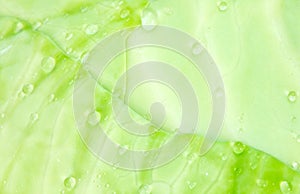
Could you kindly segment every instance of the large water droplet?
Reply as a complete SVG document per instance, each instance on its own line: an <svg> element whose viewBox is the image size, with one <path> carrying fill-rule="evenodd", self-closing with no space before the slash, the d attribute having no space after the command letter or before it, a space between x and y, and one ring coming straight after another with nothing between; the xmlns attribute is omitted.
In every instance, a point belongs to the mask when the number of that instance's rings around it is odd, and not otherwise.
<svg viewBox="0 0 300 194"><path fill-rule="evenodd" d="M98 31L98 26L94 24L91 24L87 25L85 29L85 33L88 35L93 35L97 33Z"/></svg>
<svg viewBox="0 0 300 194"><path fill-rule="evenodd" d="M225 1L219 1L218 3L217 1L217 6L220 12L221 10L222 12L227 10L228 6L227 2Z"/></svg>
<svg viewBox="0 0 300 194"><path fill-rule="evenodd" d="M188 181L186 182L190 190L194 189L197 184L197 183L192 181Z"/></svg>
<svg viewBox="0 0 300 194"><path fill-rule="evenodd" d="M288 94L288 101L292 103L294 103L297 99L297 93L294 91L290 91Z"/></svg>
<svg viewBox="0 0 300 194"><path fill-rule="evenodd" d="M143 10L141 17L142 23L142 27L146 30L151 30L155 28L155 25L156 27L158 23L157 14L155 11L149 8L147 8Z"/></svg>
<svg viewBox="0 0 300 194"><path fill-rule="evenodd" d="M291 192L292 188L289 182L285 181L281 181L280 184L280 189L283 194L287 194Z"/></svg>
<svg viewBox="0 0 300 194"><path fill-rule="evenodd" d="M46 73L48 73L52 72L55 67L56 62L54 58L52 57L45 57L42 59L41 66L42 70Z"/></svg>
<svg viewBox="0 0 300 194"><path fill-rule="evenodd" d="M232 148L234 153L239 155L240 154L241 154L245 151L246 147L247 146L240 142L235 142L232 144Z"/></svg>
<svg viewBox="0 0 300 194"><path fill-rule="evenodd" d="M72 177L69 177L64 180L64 184L66 188L71 189L73 189L76 185L76 181L77 183L76 179L77 178L75 178L71 176Z"/></svg>
<svg viewBox="0 0 300 194"><path fill-rule="evenodd" d="M124 9L120 11L120 18L125 19L123 18L127 18L129 16L130 12L128 9Z"/></svg>
<svg viewBox="0 0 300 194"><path fill-rule="evenodd" d="M34 89L34 88L33 84L25 84L22 89L22 92L26 95L28 95L32 93Z"/></svg>
<svg viewBox="0 0 300 194"><path fill-rule="evenodd" d="M264 188L268 186L268 181L261 179L257 179L256 181L256 185L259 187Z"/></svg>
<svg viewBox="0 0 300 194"><path fill-rule="evenodd" d="M194 55L198 55L203 51L203 47L198 43L195 43L192 48L192 52Z"/></svg>
<svg viewBox="0 0 300 194"><path fill-rule="evenodd" d="M88 115L88 120L87 120L90 125L93 126L97 125L100 121L101 120L101 116L99 112L96 111L91 113Z"/></svg>

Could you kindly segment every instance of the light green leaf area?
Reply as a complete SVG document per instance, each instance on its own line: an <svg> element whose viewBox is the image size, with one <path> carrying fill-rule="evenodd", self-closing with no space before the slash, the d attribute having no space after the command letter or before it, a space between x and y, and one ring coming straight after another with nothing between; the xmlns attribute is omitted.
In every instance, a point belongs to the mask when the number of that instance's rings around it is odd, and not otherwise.
<svg viewBox="0 0 300 194"><path fill-rule="evenodd" d="M160 0L149 1L143 0L112 1L106 0L94 1L68 0L58 1L0 0L0 130L0 193L6 194L75 193L125 193L151 193L155 194L170 193L300 193L300 178L299 174L300 156L300 106L299 102L300 88L300 37L299 15L300 3L295 0L286 1L248 0L215 1L207 0L178 0L174 1ZM197 134L186 150L171 162L166 165L155 169L143 171L131 171L119 169L100 160L89 151L79 135L73 113L72 95L74 83L78 77L77 73L91 50L105 37L118 30L141 24L157 24L170 26L188 33L196 38L206 47L220 69L226 89L227 109L221 136L210 151L204 156L198 156L205 129L209 122L211 107L207 88L203 77L197 76L192 67L180 68L181 63L189 64L183 59L160 49L147 48L144 52L166 62L178 62L174 64L192 80L201 101L200 105L207 114L202 117ZM128 56L131 63L143 61L143 57L132 51L128 51L114 61L96 88L95 101L96 109L101 115L100 121L111 138L123 145L127 145L131 148L147 149L159 147L172 135L178 114L171 115L174 120L148 138L140 139L126 135L114 122L111 107L111 95L113 84L125 70L124 55ZM137 95L131 103L131 116L139 122L147 122L149 119L143 108L148 99L140 100L141 96ZM171 107L170 112L180 112L175 100L175 105ZM185 133L182 138L192 135Z"/></svg>

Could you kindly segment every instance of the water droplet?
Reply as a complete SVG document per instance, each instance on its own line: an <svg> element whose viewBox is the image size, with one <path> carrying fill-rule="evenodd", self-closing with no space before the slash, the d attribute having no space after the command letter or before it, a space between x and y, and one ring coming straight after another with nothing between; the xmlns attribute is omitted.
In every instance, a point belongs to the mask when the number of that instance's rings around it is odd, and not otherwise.
<svg viewBox="0 0 300 194"><path fill-rule="evenodd" d="M194 189L197 184L196 182L186 181L188 182L186 182L190 190Z"/></svg>
<svg viewBox="0 0 300 194"><path fill-rule="evenodd" d="M76 185L76 178L75 178L71 176L71 177L66 178L64 181L64 183L65 187L69 189L73 189Z"/></svg>
<svg viewBox="0 0 300 194"><path fill-rule="evenodd" d="M147 9L144 9L141 16L142 24L143 29L151 31L149 30L151 30L155 28L155 25L156 27L158 23L157 14L155 11L149 8L145 8Z"/></svg>
<svg viewBox="0 0 300 194"><path fill-rule="evenodd" d="M21 31L22 29L23 31L24 25L22 22L18 22L16 25L14 32L17 33Z"/></svg>
<svg viewBox="0 0 300 194"><path fill-rule="evenodd" d="M61 190L60 193L61 194L65 194L65 190Z"/></svg>
<svg viewBox="0 0 300 194"><path fill-rule="evenodd" d="M140 193L138 194L150 194L152 191L152 187L149 185L141 185L139 188L138 192Z"/></svg>
<svg viewBox="0 0 300 194"><path fill-rule="evenodd" d="M30 120L33 122L37 121L39 117L38 113L32 113L30 116Z"/></svg>
<svg viewBox="0 0 300 194"><path fill-rule="evenodd" d="M26 95L28 95L32 93L34 89L34 88L33 84L25 84L22 89L22 92Z"/></svg>
<svg viewBox="0 0 300 194"><path fill-rule="evenodd" d="M245 151L246 147L247 146L240 142L235 142L232 144L232 148L234 153L239 155L240 154L241 154Z"/></svg>
<svg viewBox="0 0 300 194"><path fill-rule="evenodd" d="M197 43L195 43L192 48L192 53L195 55L199 55L203 50L203 46L202 48L201 44Z"/></svg>
<svg viewBox="0 0 300 194"><path fill-rule="evenodd" d="M88 122L91 126L95 126L96 125L100 122L101 118L101 116L99 112L95 111L96 112L93 112L88 115Z"/></svg>
<svg viewBox="0 0 300 194"><path fill-rule="evenodd" d="M253 171L254 170L257 168L257 163L255 162L250 162L250 167Z"/></svg>
<svg viewBox="0 0 300 194"><path fill-rule="evenodd" d="M291 119L292 122L296 122L296 118L297 120L296 116L292 116Z"/></svg>
<svg viewBox="0 0 300 194"><path fill-rule="evenodd" d="M52 57L44 57L41 62L41 66L42 70L46 73L48 73L52 72L55 67L56 62L54 58Z"/></svg>
<svg viewBox="0 0 300 194"><path fill-rule="evenodd" d="M299 163L295 161L291 163L293 164L291 165L294 170L299 170Z"/></svg>
<svg viewBox="0 0 300 194"><path fill-rule="evenodd" d="M110 184L106 183L108 184L105 184L105 187L108 188L110 187Z"/></svg>
<svg viewBox="0 0 300 194"><path fill-rule="evenodd" d="M48 98L48 99L49 102L53 102L55 99L55 95L54 94L50 94Z"/></svg>
<svg viewBox="0 0 300 194"><path fill-rule="evenodd" d="M264 188L268 186L268 181L261 179L257 179L256 181L256 185L259 187Z"/></svg>
<svg viewBox="0 0 300 194"><path fill-rule="evenodd" d="M73 35L73 33L67 33L69 32L65 33L65 39L68 40L72 39Z"/></svg>
<svg viewBox="0 0 300 194"><path fill-rule="evenodd" d="M69 54L73 52L73 49L71 48L67 48L66 51L67 54Z"/></svg>
<svg viewBox="0 0 300 194"><path fill-rule="evenodd" d="M292 103L294 103L297 99L297 93L294 91L290 91L288 94L288 101Z"/></svg>
<svg viewBox="0 0 300 194"><path fill-rule="evenodd" d="M91 24L87 25L85 29L85 33L88 35L93 35L97 33L98 31L98 26L94 24Z"/></svg>
<svg viewBox="0 0 300 194"><path fill-rule="evenodd" d="M292 188L289 182L285 181L281 181L280 184L280 189L283 194L286 194L291 192Z"/></svg>
<svg viewBox="0 0 300 194"><path fill-rule="evenodd" d="M42 23L38 21L39 22L35 22L33 25L33 29L36 30L40 28L42 24Z"/></svg>
<svg viewBox="0 0 300 194"><path fill-rule="evenodd" d="M242 173L242 169L240 168L236 168L235 166L234 171L234 172L236 175L240 175Z"/></svg>
<svg viewBox="0 0 300 194"><path fill-rule="evenodd" d="M227 10L228 6L228 5L226 1L219 1L217 4L217 6L220 12L221 10L222 12Z"/></svg>
<svg viewBox="0 0 300 194"><path fill-rule="evenodd" d="M1 119L5 118L5 113L1 113L0 116Z"/></svg>
<svg viewBox="0 0 300 194"><path fill-rule="evenodd" d="M207 172L206 171L205 176L208 176L210 174Z"/></svg>
<svg viewBox="0 0 300 194"><path fill-rule="evenodd" d="M120 155L123 155L127 150L128 152L129 146L127 145L123 145L125 146L119 146L119 151L118 151Z"/></svg>
<svg viewBox="0 0 300 194"><path fill-rule="evenodd" d="M228 159L227 155L226 155L223 153L220 154L222 160L224 161Z"/></svg>
<svg viewBox="0 0 300 194"><path fill-rule="evenodd" d="M123 18L127 18L129 16L130 12L128 9L124 9L120 11L120 18L125 19Z"/></svg>

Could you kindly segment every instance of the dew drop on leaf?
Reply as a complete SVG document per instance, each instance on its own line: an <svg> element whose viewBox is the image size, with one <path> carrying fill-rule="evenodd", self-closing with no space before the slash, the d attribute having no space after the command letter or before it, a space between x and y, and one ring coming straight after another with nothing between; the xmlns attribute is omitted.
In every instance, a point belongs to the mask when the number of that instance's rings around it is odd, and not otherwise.
<svg viewBox="0 0 300 194"><path fill-rule="evenodd" d="M90 113L88 116L87 122L92 126L93 126L97 125L100 121L101 120L101 116L99 112L95 111L95 112Z"/></svg>
<svg viewBox="0 0 300 194"><path fill-rule="evenodd" d="M34 89L34 88L33 84L25 84L22 89L22 92L26 95L28 95L32 93Z"/></svg>
<svg viewBox="0 0 300 194"><path fill-rule="evenodd" d="M221 10L222 12L227 10L228 6L228 5L226 1L219 1L217 4L217 6L220 12Z"/></svg>
<svg viewBox="0 0 300 194"><path fill-rule="evenodd" d="M64 186L69 189L73 189L76 185L76 178L75 178L71 176L71 177L66 178L64 181Z"/></svg>
<svg viewBox="0 0 300 194"><path fill-rule="evenodd" d="M120 18L124 19L128 17L130 13L131 12L127 9L124 9L120 11Z"/></svg>
<svg viewBox="0 0 300 194"><path fill-rule="evenodd" d="M157 14L154 10L147 8L148 9L144 9L141 16L142 25L143 29L148 30L148 31L153 30L158 23Z"/></svg>
<svg viewBox="0 0 300 194"><path fill-rule="evenodd" d="M199 43L195 43L192 48L192 52L194 55L198 55L202 52L203 48L202 47Z"/></svg>
<svg viewBox="0 0 300 194"><path fill-rule="evenodd" d="M41 62L41 66L42 70L46 73L51 73L55 67L56 62L54 58L52 57L44 57Z"/></svg>
<svg viewBox="0 0 300 194"><path fill-rule="evenodd" d="M98 31L98 26L94 24L91 24L87 25L85 29L85 33L88 35L93 35L97 33Z"/></svg>
<svg viewBox="0 0 300 194"><path fill-rule="evenodd" d="M281 181L280 184L280 189L283 194L287 194L291 192L292 188L289 182L285 181Z"/></svg>
<svg viewBox="0 0 300 194"><path fill-rule="evenodd" d="M297 93L295 91L291 91L289 92L287 98L288 96L288 100L290 103L294 103L297 99Z"/></svg>
<svg viewBox="0 0 300 194"><path fill-rule="evenodd" d="M246 147L243 143L239 142L234 142L232 145L233 152L238 155L243 153L245 151Z"/></svg>
<svg viewBox="0 0 300 194"><path fill-rule="evenodd" d="M268 186L268 181L266 180L261 179L257 179L256 181L256 185L259 187L264 188Z"/></svg>

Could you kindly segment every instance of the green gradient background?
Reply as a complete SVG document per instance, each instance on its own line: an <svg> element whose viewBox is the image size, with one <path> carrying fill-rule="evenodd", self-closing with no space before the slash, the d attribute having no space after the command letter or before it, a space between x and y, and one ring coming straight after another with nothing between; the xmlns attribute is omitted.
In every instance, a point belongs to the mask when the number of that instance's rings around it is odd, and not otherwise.
<svg viewBox="0 0 300 194"><path fill-rule="evenodd" d="M173 193L217 193L300 193L300 120L300 106L298 97L300 90L300 2L296 0L226 0L227 8L223 11L218 1L204 0L177 0L173 1L161 0L148 1L143 0L112 1L106 0L94 1L66 0L60 1L0 0L0 113L0 194L35 194L76 193L81 194L108 193L152 193L156 194ZM188 149L172 162L165 166L153 170L133 172L119 169L105 164L88 151L78 134L73 116L72 97L72 86L86 55L101 39L114 31L141 23L167 25L188 33L198 39L207 49L216 61L223 77L227 96L227 111L223 130L219 140L208 154L201 157L197 155L203 133L202 129L210 119L206 115L199 127L199 132ZM113 132L114 126L111 115L110 96L113 81L125 70L121 58L115 62L115 68L110 69L96 91L96 106L101 116L101 122L109 127L111 137L122 140L122 145L143 146L147 148L158 147L171 133L159 132L145 140L132 143L135 139L123 138L122 134ZM175 55L149 49L144 52L165 60L177 60ZM48 56L55 60L55 66L47 72L42 64ZM202 77L192 83L201 85L199 94L206 90ZM131 62L141 59L133 53L127 53ZM184 73L195 79L193 69L183 69ZM292 91L296 92L296 100L292 102L288 95ZM135 101L134 107L143 107L143 102ZM136 119L147 120L147 116L134 115ZM131 12L124 18L124 8ZM204 95L203 103L208 99L208 95Z"/></svg>

